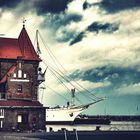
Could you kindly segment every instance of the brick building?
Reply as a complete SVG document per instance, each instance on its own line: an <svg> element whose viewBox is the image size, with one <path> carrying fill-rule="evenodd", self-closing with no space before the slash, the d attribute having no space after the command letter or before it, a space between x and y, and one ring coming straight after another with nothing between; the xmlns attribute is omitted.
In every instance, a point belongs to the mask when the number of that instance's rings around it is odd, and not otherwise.
<svg viewBox="0 0 140 140"><path fill-rule="evenodd" d="M13 38L4 38L0 37L0 129L8 131L13 129L14 128L19 128L25 130L40 129L44 130L45 128L45 107L37 100L38 80L37 81L38 73L38 67L39 63L41 60L35 51L31 41L28 35L24 26L23 27L18 38L17 39Z"/></svg>

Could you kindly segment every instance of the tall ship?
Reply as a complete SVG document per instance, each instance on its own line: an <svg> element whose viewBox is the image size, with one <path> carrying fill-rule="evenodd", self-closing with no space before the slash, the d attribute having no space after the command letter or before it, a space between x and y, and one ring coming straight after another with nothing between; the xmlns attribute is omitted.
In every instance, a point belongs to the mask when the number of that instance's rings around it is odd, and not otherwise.
<svg viewBox="0 0 140 140"><path fill-rule="evenodd" d="M87 109L92 105L98 102L102 101L102 99L98 100L94 102L86 104L78 105L72 104L70 105L68 101L67 106L64 106L60 107L62 106L51 107L47 108L46 113L46 123L49 124L72 124L76 123L74 122L77 116L81 113Z"/></svg>
<svg viewBox="0 0 140 140"><path fill-rule="evenodd" d="M36 46L32 44L32 43L25 28L25 20L23 23L23 27L20 33L18 38L8 38L0 37L0 49L1 47L0 54L0 130L8 131L12 129L13 130L31 130L35 129L37 130L41 129L45 130L45 122L53 124L64 123L73 123L76 117L81 113L87 109L92 105L103 100L103 99L96 96L92 94L86 89L82 87L79 83L75 81L69 76L65 75L64 69L63 67L56 58L47 45L45 52L44 50L45 56L48 50L48 55L50 55L54 63L52 64L49 63L41 57L41 51L43 50L39 45L39 31L36 32ZM45 84L45 77L47 77L46 71L49 70L55 78L61 83L59 84L62 85L66 88L70 97L70 102L68 98L65 106L58 105L54 107L45 107L39 99L40 94L40 88L44 89L46 88ZM90 102L77 104L76 100L79 101L77 97L78 92L86 97L93 96L89 98L92 99ZM88 94L84 95L83 92L88 92ZM42 67L41 63L44 63L44 67ZM69 88L68 83L73 88ZM48 100L46 99L43 101L48 102ZM61 65L61 69L57 67ZM45 69L43 73L42 69ZM44 94L47 94L46 90ZM61 97L63 94L61 91ZM80 93L81 91L82 88L82 93ZM56 64L56 66L53 65Z"/></svg>
<svg viewBox="0 0 140 140"><path fill-rule="evenodd" d="M54 63L52 65L41 58L43 63L44 63L46 68L44 72L42 72L42 68L40 67L38 70L38 78L39 88L46 89L46 88L43 83L45 82L45 77L47 77L46 72L48 70L53 74L51 75L55 76L56 80L60 82L68 91L69 96L70 100L67 100L67 101L66 105L62 106L63 105L58 105L54 107L47 107L46 112L46 123L49 124L71 124L75 123L75 120L79 115L80 114L86 110L91 106L105 99L98 97L93 94L87 89L86 89L81 85L77 82L72 79L71 77L64 74L65 72L63 71L66 71L62 65L57 59L53 53L50 49L48 45L45 45L46 51L47 52L48 50L48 56L49 54ZM77 94L79 94L75 92L77 91L85 96L83 97L85 98L89 98L91 101L87 103L84 103L76 104L75 100L79 101L78 97L77 99ZM42 39L41 35L37 29L36 36L36 51L40 56L41 52L41 48L39 45L39 35L41 39ZM71 90L67 85L67 83L73 87ZM54 64L55 64L55 66L51 66ZM52 92L55 92L53 89ZM42 42L46 42L44 41L42 40ZM97 122L93 122L91 123L95 123ZM40 94L42 93L37 93ZM86 122L88 121L83 121ZM82 93L81 91L82 89ZM58 67L59 66L61 67ZM43 93L44 95L44 92Z"/></svg>

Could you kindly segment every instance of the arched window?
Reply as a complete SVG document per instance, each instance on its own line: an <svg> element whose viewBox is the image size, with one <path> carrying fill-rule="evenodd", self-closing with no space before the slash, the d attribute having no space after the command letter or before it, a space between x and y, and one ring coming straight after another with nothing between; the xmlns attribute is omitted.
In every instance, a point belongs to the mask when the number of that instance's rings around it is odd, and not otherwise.
<svg viewBox="0 0 140 140"><path fill-rule="evenodd" d="M22 78L22 70L18 70L18 78Z"/></svg>

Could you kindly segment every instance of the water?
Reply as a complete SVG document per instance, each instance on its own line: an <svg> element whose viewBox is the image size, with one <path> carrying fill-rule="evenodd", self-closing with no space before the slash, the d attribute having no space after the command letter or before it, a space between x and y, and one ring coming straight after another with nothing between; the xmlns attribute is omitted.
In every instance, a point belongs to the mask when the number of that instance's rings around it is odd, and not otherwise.
<svg viewBox="0 0 140 140"><path fill-rule="evenodd" d="M92 131L96 130L96 127L99 126L100 128L100 130L105 131L109 131L107 130L114 131L140 131L140 122L111 122L111 124L109 125L102 125L90 124L86 124L70 125L46 125L47 131L48 133L51 129L56 132L57 131L62 129L63 128L68 129L66 130L73 131L75 128L78 131L88 131L86 130Z"/></svg>

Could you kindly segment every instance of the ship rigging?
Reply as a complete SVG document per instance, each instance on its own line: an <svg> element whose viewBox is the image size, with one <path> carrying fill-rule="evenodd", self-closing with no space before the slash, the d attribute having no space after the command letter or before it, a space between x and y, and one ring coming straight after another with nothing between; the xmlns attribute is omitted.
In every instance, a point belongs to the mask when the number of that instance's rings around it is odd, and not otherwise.
<svg viewBox="0 0 140 140"><path fill-rule="evenodd" d="M46 44L41 35L39 31L37 29L36 34L36 52L41 56L42 49L40 48L39 41L39 36L44 48L45 52L47 52L53 63L54 64L49 63L46 59L41 58L43 63L46 68L44 72L43 73L41 68L39 68L38 73L38 77L39 91L41 91L43 92L41 95L41 102L43 99L44 93L44 90L48 89L60 96L65 100L67 101L67 102L66 106L62 106L50 107L46 110L46 121L49 122L57 123L58 122L73 122L76 117L82 112L87 109L87 108L93 104L94 104L103 100L103 98L101 98L95 95L87 89L85 88L70 76L66 75L66 73L69 73L66 70L58 60L57 58L51 50L49 46L47 45ZM60 83L66 90L69 94L71 98L71 100L68 99L61 94L57 92L53 89L44 83L45 81L45 75L47 70L49 70L50 74L55 77L56 81ZM91 100L90 103L83 103L78 97L78 95L83 96L83 98L87 98L87 99ZM76 105L76 103L79 103L79 105ZM73 88L68 88L71 87ZM62 115L63 113L63 117Z"/></svg>

